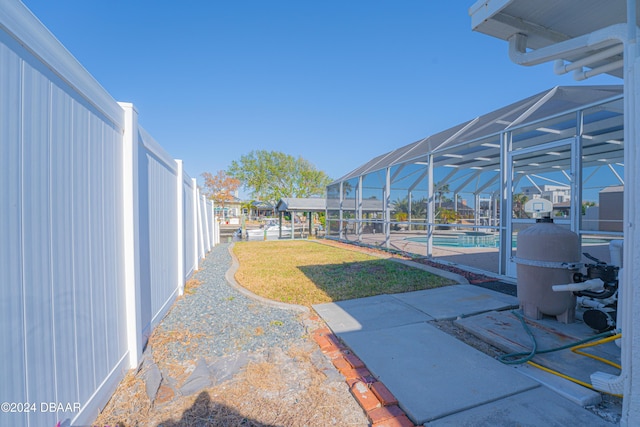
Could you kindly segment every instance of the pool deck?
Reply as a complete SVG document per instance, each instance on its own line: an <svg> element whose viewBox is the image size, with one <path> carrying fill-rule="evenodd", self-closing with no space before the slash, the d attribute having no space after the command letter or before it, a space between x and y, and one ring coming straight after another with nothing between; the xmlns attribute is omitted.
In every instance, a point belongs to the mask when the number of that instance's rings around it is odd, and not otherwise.
<svg viewBox="0 0 640 427"><path fill-rule="evenodd" d="M499 248L475 247L434 246L432 252L433 260L469 267L488 273L499 274ZM426 256L426 244L422 242L416 242L408 239L418 237L425 237L424 233L410 232L392 232L389 244L391 248L407 252ZM605 262L610 262L609 247L607 243L602 244L591 244L583 245L582 252L587 252ZM361 242L374 246L381 246L384 242L384 234L362 234ZM438 235L452 235L456 232L439 232ZM583 257L583 262L588 263L593 262ZM350 241L352 236L348 236Z"/></svg>

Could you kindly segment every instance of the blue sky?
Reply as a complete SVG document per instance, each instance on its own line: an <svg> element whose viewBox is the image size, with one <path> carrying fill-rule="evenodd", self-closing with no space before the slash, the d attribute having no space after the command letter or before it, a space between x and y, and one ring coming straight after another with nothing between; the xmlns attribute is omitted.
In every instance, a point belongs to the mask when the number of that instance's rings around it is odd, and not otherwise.
<svg viewBox="0 0 640 427"><path fill-rule="evenodd" d="M507 43L472 31L468 11L474 0L193 0L189 1L143 0L23 0L33 12L116 100L134 103L139 111L139 122L173 157L184 160L187 172L201 181L200 173L227 169L230 163L253 150L274 150L305 158L335 180L373 157L557 85L600 84L621 84L621 80L603 75L578 84L568 76L554 76L551 63L529 68L513 65L507 57Z"/></svg>

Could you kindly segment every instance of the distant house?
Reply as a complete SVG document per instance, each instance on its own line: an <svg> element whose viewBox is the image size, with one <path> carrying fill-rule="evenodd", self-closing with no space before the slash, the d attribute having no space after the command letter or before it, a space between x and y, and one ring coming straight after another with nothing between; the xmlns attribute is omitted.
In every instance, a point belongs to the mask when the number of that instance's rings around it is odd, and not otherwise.
<svg viewBox="0 0 640 427"><path fill-rule="evenodd" d="M241 212L242 200L235 195L232 200L225 202L223 207L221 204L215 203L215 216L221 219L234 218L239 217Z"/></svg>
<svg viewBox="0 0 640 427"><path fill-rule="evenodd" d="M261 201L252 201L249 207L248 213L246 207L242 212L247 215L249 219L258 219L267 217L271 217L275 216L275 207L272 203Z"/></svg>
<svg viewBox="0 0 640 427"><path fill-rule="evenodd" d="M570 202L571 196L571 189L567 186L549 185L545 184L538 187L532 186L522 187L521 191L528 199L543 198L551 201L554 205L564 203Z"/></svg>
<svg viewBox="0 0 640 427"><path fill-rule="evenodd" d="M571 204L570 200L565 202L553 203L553 211L551 214L552 217L562 217L566 218L569 217L571 209Z"/></svg>
<svg viewBox="0 0 640 427"><path fill-rule="evenodd" d="M454 211L458 213L461 218L473 218L475 213L474 209L467 205L465 200L462 199L457 201L457 207L453 200L444 200L440 203L437 203L437 207L441 207L443 209Z"/></svg>

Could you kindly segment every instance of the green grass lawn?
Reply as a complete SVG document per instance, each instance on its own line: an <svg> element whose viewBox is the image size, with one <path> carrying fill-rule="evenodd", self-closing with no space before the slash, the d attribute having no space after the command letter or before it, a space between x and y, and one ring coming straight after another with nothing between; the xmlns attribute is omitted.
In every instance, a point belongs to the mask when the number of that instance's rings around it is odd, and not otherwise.
<svg viewBox="0 0 640 427"><path fill-rule="evenodd" d="M239 268L234 278L243 286L256 294L273 300L309 306L315 304L385 294L406 292L439 287L454 284L451 280L386 259L382 259L365 253L307 241L254 241L235 243L233 250L239 261Z"/></svg>

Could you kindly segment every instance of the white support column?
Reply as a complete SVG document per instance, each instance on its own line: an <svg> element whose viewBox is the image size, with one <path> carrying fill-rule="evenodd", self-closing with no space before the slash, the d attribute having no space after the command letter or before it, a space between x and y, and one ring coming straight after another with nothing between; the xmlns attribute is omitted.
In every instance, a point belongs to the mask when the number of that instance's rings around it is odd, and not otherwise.
<svg viewBox="0 0 640 427"><path fill-rule="evenodd" d="M480 224L480 194L475 192L474 197L474 203L475 207L474 212L474 225L477 227L474 227L474 231L478 231L478 227ZM457 205L457 196L456 198L456 207Z"/></svg>
<svg viewBox="0 0 640 427"><path fill-rule="evenodd" d="M184 201L183 178L184 174L183 169L183 160L176 160L177 167L176 180L176 221L177 235L176 239L177 247L177 269L178 275L176 279L179 290L179 296L184 294L185 277L184 270L184 250L185 244L184 237Z"/></svg>
<svg viewBox="0 0 640 427"><path fill-rule="evenodd" d="M571 188L570 219L570 226L572 231L580 235L580 228L582 205L582 145L583 123L583 111L576 112L576 125L577 135L572 142L571 171L571 180L570 184Z"/></svg>
<svg viewBox="0 0 640 427"><path fill-rule="evenodd" d="M358 178L358 186L356 194L356 199L357 207L356 214L357 228L356 226L357 234L357 238L358 242L362 242L363 220L363 202L362 195L363 177L361 174Z"/></svg>
<svg viewBox="0 0 640 427"><path fill-rule="evenodd" d="M500 204L500 210L499 229L500 237L499 260L499 274L507 275L507 266L511 257L512 247L512 171L512 164L509 160L509 154L511 150L511 132L501 133L500 142L500 160L501 164L500 168L501 172L500 183L500 195L498 199Z"/></svg>
<svg viewBox="0 0 640 427"><path fill-rule="evenodd" d="M625 318L623 322L622 365L628 367L624 394L623 415L627 420L626 426L640 426L640 356L635 356L640 354L640 294L637 287L640 282L640 210L637 205L640 200L640 175L638 171L640 164L640 151L637 147L638 140L635 125L640 122L640 91L636 84L640 81L640 61L636 58L633 71L634 77L633 94L631 102L635 104L632 112L625 111L625 131L629 126L634 128L629 133L625 132L624 169L625 180L624 203L625 209L623 262L625 266L622 279L624 284L623 297L626 302L622 301ZM625 81L625 99L629 96ZM631 116L628 120L627 113Z"/></svg>
<svg viewBox="0 0 640 427"><path fill-rule="evenodd" d="M429 155L427 169L428 188L427 197L427 240L426 257L432 257L433 251L433 237L435 213L434 186L433 177L434 179L433 168L433 155Z"/></svg>
<svg viewBox="0 0 640 427"><path fill-rule="evenodd" d="M143 343L142 338L142 325L140 309L140 252L138 236L139 217L138 172L138 116L135 107L129 103L119 103L124 110L125 123L122 144L123 154L122 158L123 182L122 194L123 200L123 251L125 292L126 304L127 345L129 356L129 368L135 368L139 365L142 354Z"/></svg>
<svg viewBox="0 0 640 427"><path fill-rule="evenodd" d="M640 294L636 287L640 281L640 249L636 251L640 244L640 209L636 206L640 199L640 187L639 183L640 151L637 147L638 135L636 127L640 120L640 58L636 24L636 0L627 0L628 39L625 45L624 62L624 179L626 184L624 191L624 237L623 258L624 270L622 276L621 300L619 309L623 312L623 324L618 326L622 331L622 371L626 376L624 380L624 394L621 426L640 426L640 365L636 368L633 362L640 363L640 357L634 355L640 354Z"/></svg>
<svg viewBox="0 0 640 427"><path fill-rule="evenodd" d="M384 214L385 236L385 247L388 248L390 247L391 223L391 209L390 205L391 201L391 182L390 169L388 166L385 171L386 178L385 179L384 205Z"/></svg>
<svg viewBox="0 0 640 427"><path fill-rule="evenodd" d="M343 214L343 205L344 197L343 193L344 189L344 182L342 181L340 182L339 193L339 239L343 240L345 236L343 224L344 217Z"/></svg>
<svg viewBox="0 0 640 427"><path fill-rule="evenodd" d="M407 216L408 224L407 228L409 232L410 231L412 230L412 220L413 222L412 213L412 206L413 202L412 197L412 192L413 191L409 190L407 196L408 204L407 202L408 209Z"/></svg>

